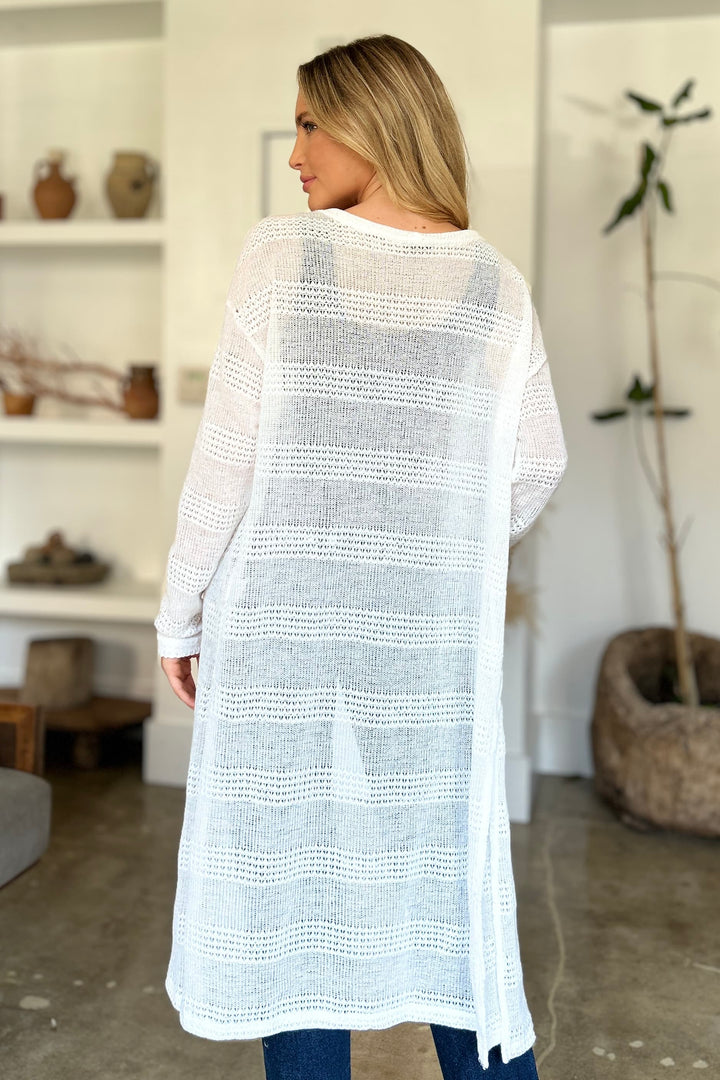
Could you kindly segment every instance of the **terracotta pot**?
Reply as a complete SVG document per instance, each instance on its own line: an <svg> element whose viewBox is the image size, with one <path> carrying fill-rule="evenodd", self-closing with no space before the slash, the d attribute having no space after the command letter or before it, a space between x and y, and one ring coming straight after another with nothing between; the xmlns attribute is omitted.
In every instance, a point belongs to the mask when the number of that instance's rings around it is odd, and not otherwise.
<svg viewBox="0 0 720 1080"><path fill-rule="evenodd" d="M65 153L59 149L48 152L48 157L35 162L33 175L36 181L32 192L34 201L41 218L46 219L63 219L70 216L76 201L76 194L74 186L76 178L63 177L62 170ZM42 169L47 169L47 176L39 176Z"/></svg>
<svg viewBox="0 0 720 1080"><path fill-rule="evenodd" d="M153 193L154 183L159 171L157 164L151 161L144 153L123 151L119 151L114 153L114 164L106 177L106 192L116 217L121 218L140 218L144 216Z"/></svg>
<svg viewBox="0 0 720 1080"><path fill-rule="evenodd" d="M159 403L159 395L155 377L155 365L144 366L140 365L131 365L129 372L124 378L122 386L125 409L129 416L139 419L152 419L158 415Z"/></svg>
<svg viewBox="0 0 720 1080"><path fill-rule="evenodd" d="M29 415L33 413L36 400L36 395L29 393L15 393L5 390L3 393L5 415Z"/></svg>
<svg viewBox="0 0 720 1080"><path fill-rule="evenodd" d="M674 629L653 626L621 633L610 640L602 658L597 681L595 706L591 729L595 791L617 810L623 823L639 829L657 827L713 837L720 837L720 639L698 633L688 633L689 645L694 661L701 704L696 708L665 699L675 664Z"/></svg>

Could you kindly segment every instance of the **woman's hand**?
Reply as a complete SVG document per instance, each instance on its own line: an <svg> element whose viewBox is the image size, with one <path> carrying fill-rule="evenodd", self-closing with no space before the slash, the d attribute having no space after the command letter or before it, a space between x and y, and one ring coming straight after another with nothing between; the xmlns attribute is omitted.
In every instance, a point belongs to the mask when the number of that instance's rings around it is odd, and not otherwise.
<svg viewBox="0 0 720 1080"><path fill-rule="evenodd" d="M194 708L196 692L196 686L191 671L191 660L194 656L199 662L200 653L181 658L162 657L160 661L162 669L165 673L173 691L188 707Z"/></svg>

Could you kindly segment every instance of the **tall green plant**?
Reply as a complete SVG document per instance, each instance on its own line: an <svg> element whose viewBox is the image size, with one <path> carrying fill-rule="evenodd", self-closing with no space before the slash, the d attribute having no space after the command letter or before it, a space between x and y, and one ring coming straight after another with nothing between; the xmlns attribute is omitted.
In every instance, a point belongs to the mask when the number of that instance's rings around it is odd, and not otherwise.
<svg viewBox="0 0 720 1080"><path fill-rule="evenodd" d="M637 378L628 396L630 400L652 399L655 424L659 483L651 487L661 507L664 521L663 541L667 550L675 625L676 662L680 697L685 704L699 706L698 687L686 629L684 604L679 567L679 544L675 527L668 473L664 423L665 415L684 415L688 410L663 409L663 403L655 302L655 285L656 275L654 261L656 222L656 208L659 203L668 214L674 212L673 199L668 181L661 176L672 135L678 125L710 118L711 110L707 108L680 116L676 111L691 94L695 80L690 79L681 88L667 106L628 90L625 95L644 112L657 115L662 141L658 150L646 140L641 144L639 158L639 180L636 188L620 205L615 216L602 230L605 235L640 209L644 258L645 298L652 385L645 389ZM621 409L604 414L594 414L597 420L623 414Z"/></svg>

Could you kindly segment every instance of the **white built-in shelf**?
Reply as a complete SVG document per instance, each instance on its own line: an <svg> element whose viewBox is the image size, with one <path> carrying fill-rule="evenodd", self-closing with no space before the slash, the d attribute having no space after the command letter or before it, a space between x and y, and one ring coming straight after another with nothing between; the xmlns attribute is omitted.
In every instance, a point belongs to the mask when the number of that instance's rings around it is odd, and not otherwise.
<svg viewBox="0 0 720 1080"><path fill-rule="evenodd" d="M75 220L68 218L19 221L0 220L0 246L26 247L69 246L145 246L162 247L165 237L165 222L161 219L117 219Z"/></svg>
<svg viewBox="0 0 720 1080"><path fill-rule="evenodd" d="M37 618L56 618L66 621L75 619L152 624L159 610L162 594L162 584L158 582L135 581L124 579L116 580L110 575L106 581L92 584L52 586L43 584L29 585L10 583L5 576L0 584L0 615L23 616Z"/></svg>
<svg viewBox="0 0 720 1080"><path fill-rule="evenodd" d="M544 25L582 23L592 23L623 20L682 18L698 16L715 16L719 15L717 0L653 0L652 4L648 4L646 0L581 0L541 0L541 21Z"/></svg>
<svg viewBox="0 0 720 1080"><path fill-rule="evenodd" d="M165 434L165 424L157 419L141 420L126 418L103 421L88 421L80 419L51 419L22 415L0 417L0 445L10 443L78 445L130 448L157 448L163 446Z"/></svg>
<svg viewBox="0 0 720 1080"><path fill-rule="evenodd" d="M40 9L50 9L83 7L114 7L137 4L147 5L149 0L0 0L0 10L23 12Z"/></svg>
<svg viewBox="0 0 720 1080"><path fill-rule="evenodd" d="M163 19L164 10L162 0L63 0L0 0L0 42L4 48L46 45L60 46L84 43L105 45L113 41L153 41L162 47L164 34Z"/></svg>

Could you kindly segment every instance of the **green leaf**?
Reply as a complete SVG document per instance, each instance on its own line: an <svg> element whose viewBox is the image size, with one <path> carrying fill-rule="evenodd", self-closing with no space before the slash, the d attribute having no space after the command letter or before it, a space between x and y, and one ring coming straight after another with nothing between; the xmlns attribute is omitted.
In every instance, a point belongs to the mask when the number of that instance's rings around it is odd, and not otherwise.
<svg viewBox="0 0 720 1080"><path fill-rule="evenodd" d="M626 399L632 401L640 402L652 399L653 393L653 388L649 383L646 388L639 377L636 375L629 391L626 394Z"/></svg>
<svg viewBox="0 0 720 1080"><path fill-rule="evenodd" d="M682 117L663 117L663 123L666 127L672 124L690 122L696 119L703 119L713 115L709 107L704 109L687 115Z"/></svg>
<svg viewBox="0 0 720 1080"><path fill-rule="evenodd" d="M691 93L692 87L694 86L695 80L693 79L689 79L672 100L671 105L674 108L678 106L685 98L689 98Z"/></svg>
<svg viewBox="0 0 720 1080"><path fill-rule="evenodd" d="M627 409L623 408L591 413L592 418L599 421L603 421L613 419L627 414Z"/></svg>
<svg viewBox="0 0 720 1080"><path fill-rule="evenodd" d="M641 204L647 189L647 181L643 179L634 193L622 203L613 220L601 230L606 234L609 232L625 217L631 216L640 204Z"/></svg>
<svg viewBox="0 0 720 1080"><path fill-rule="evenodd" d="M683 122L691 121L695 119L703 119L708 118L712 115L712 111L708 106L704 109L696 112L682 118Z"/></svg>
<svg viewBox="0 0 720 1080"><path fill-rule="evenodd" d="M671 200L670 189L665 181L659 180L657 183L657 188L665 208L669 212L673 212L673 207L671 204Z"/></svg>
<svg viewBox="0 0 720 1080"><path fill-rule="evenodd" d="M691 410L688 408L675 408L670 407L661 409L663 416L676 417L683 417L691 414ZM652 416L656 415L654 409L647 409L647 415Z"/></svg>
<svg viewBox="0 0 720 1080"><path fill-rule="evenodd" d="M641 109L645 111L662 111L663 107L662 105L649 99L645 98L630 91L626 91L626 96L640 105Z"/></svg>
<svg viewBox="0 0 720 1080"><path fill-rule="evenodd" d="M641 174L644 180L647 180L650 171L652 167L653 162L657 159L657 155L652 146L647 143L643 143L644 151L644 158L641 167Z"/></svg>

